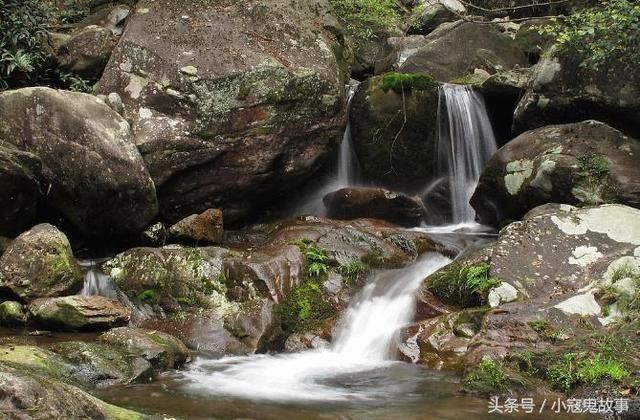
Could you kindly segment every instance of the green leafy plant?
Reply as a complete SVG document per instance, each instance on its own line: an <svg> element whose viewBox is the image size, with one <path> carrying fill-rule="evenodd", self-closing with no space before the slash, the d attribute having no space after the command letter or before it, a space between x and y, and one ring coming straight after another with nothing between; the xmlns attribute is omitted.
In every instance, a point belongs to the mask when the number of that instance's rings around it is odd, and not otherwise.
<svg viewBox="0 0 640 420"><path fill-rule="evenodd" d="M638 36L640 29L640 3L634 0L603 0L599 6L582 10L567 17L562 25L547 26L544 31L553 35L559 48L577 57L580 61L580 67L589 71L600 71L612 67L620 67L626 71L634 71L640 59L640 40Z"/></svg>
<svg viewBox="0 0 640 420"><path fill-rule="evenodd" d="M430 278L429 285L429 290L433 292L436 296L444 302L464 307L477 306L485 302L488 294L491 289L497 287L501 284L500 280L489 276L490 266L485 263L470 266L466 266L454 263L454 265L437 272Z"/></svg>
<svg viewBox="0 0 640 420"><path fill-rule="evenodd" d="M314 242L307 239L302 239L293 243L297 245L305 257L306 261L306 272L309 277L318 278L328 273L329 267L329 259L324 250L316 246Z"/></svg>
<svg viewBox="0 0 640 420"><path fill-rule="evenodd" d="M63 10L58 14L58 19L61 23L68 24L73 24L81 21L88 16L90 11L89 8L84 5L80 4L76 1L73 2L65 6Z"/></svg>
<svg viewBox="0 0 640 420"><path fill-rule="evenodd" d="M376 37L376 33L398 24L400 16L398 5L395 0L330 0L337 14L343 21L347 23L348 28L358 37L366 39L371 39Z"/></svg>
<svg viewBox="0 0 640 420"><path fill-rule="evenodd" d="M11 86L19 86L36 78L38 74L47 63L48 55L45 50L43 40L46 35L47 11L40 0L0 0L0 89L5 89Z"/></svg>

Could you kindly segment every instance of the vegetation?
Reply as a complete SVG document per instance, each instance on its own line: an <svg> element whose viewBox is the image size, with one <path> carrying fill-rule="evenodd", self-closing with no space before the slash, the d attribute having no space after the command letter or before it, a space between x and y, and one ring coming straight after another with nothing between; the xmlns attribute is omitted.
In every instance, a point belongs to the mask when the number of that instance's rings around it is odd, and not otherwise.
<svg viewBox="0 0 640 420"><path fill-rule="evenodd" d="M614 270L611 275L611 284L602 288L599 292L601 302L610 304L615 302L617 305L617 310L623 315L627 317L634 318L640 313L640 269L631 263L627 263L621 265ZM615 284L625 279L630 279L631 285L634 290L632 294L617 287Z"/></svg>
<svg viewBox="0 0 640 420"><path fill-rule="evenodd" d="M580 384L597 384L601 379L609 378L616 381L621 381L630 375L621 362L598 354L592 357L587 357L585 353L576 353L570 352L564 354L560 360L548 368L547 373L547 378L552 386L556 389L564 392L568 392Z"/></svg>
<svg viewBox="0 0 640 420"><path fill-rule="evenodd" d="M485 302L489 292L493 288L497 287L501 284L500 280L489 276L489 265L485 263L470 266L466 266L455 263L453 265L437 272L431 277L430 282L429 289L437 297L444 302L464 307L477 306Z"/></svg>
<svg viewBox="0 0 640 420"><path fill-rule="evenodd" d="M382 81L382 88L385 93L392 90L400 95L403 91L418 90L427 90L437 85L437 82L429 75L425 73L412 73L410 74L404 73L391 72L384 75Z"/></svg>
<svg viewBox="0 0 640 420"><path fill-rule="evenodd" d="M347 23L348 28L358 37L366 39L375 38L377 33L398 24L400 16L397 2L394 0L330 0L338 16Z"/></svg>
<svg viewBox="0 0 640 420"><path fill-rule="evenodd" d="M600 6L582 10L566 18L563 25L546 27L545 31L555 36L558 47L571 55L577 56L581 60L580 67L590 71L598 71L612 67L621 67L628 71L634 70L640 60L640 43L638 37L640 29L640 3L633 0L602 0Z"/></svg>
<svg viewBox="0 0 640 420"><path fill-rule="evenodd" d="M576 156L581 173L588 178L594 181L601 181L610 173L609 163L603 156L591 153L583 153Z"/></svg>
<svg viewBox="0 0 640 420"><path fill-rule="evenodd" d="M350 279L357 277L360 274L364 273L368 270L367 266L363 263L359 261L352 261L341 265L337 268L337 272L343 276Z"/></svg>
<svg viewBox="0 0 640 420"><path fill-rule="evenodd" d="M43 41L46 34L47 11L39 0L0 0L0 89L27 83L36 79L47 65L48 55L45 50Z"/></svg>
<svg viewBox="0 0 640 420"><path fill-rule="evenodd" d="M548 341L554 342L562 340L569 338L567 334L562 328L556 328L551 325L547 320L538 320L538 321L529 322L529 326L544 339Z"/></svg>
<svg viewBox="0 0 640 420"><path fill-rule="evenodd" d="M299 332L305 332L321 326L323 322L335 315L336 311L334 307L328 302L324 296L320 282L316 279L312 278L308 278L305 282L297 286L290 292L285 301L275 309L280 318L284 331L288 333Z"/></svg>
<svg viewBox="0 0 640 420"><path fill-rule="evenodd" d="M83 92L90 92L94 89L91 83L75 74L63 71L55 66L46 42L47 34L47 26L51 17L47 8L38 0L0 0L0 90L36 85L43 85ZM78 10L74 8L69 10Z"/></svg>
<svg viewBox="0 0 640 420"><path fill-rule="evenodd" d="M477 368L466 375L463 380L463 386L466 391L483 394L491 394L505 389L507 384L507 377L503 369L502 365L490 359L483 359L479 366Z"/></svg>
<svg viewBox="0 0 640 420"><path fill-rule="evenodd" d="M328 258L325 251L315 245L313 241L306 239L300 239L293 244L297 245L305 257L306 261L306 272L309 277L318 278L327 274L329 269Z"/></svg>

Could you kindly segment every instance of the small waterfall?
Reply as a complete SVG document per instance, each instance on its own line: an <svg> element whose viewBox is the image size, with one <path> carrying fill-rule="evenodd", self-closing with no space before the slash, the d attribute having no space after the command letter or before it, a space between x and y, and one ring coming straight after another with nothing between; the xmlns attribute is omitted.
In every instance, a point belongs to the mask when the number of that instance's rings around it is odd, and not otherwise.
<svg viewBox="0 0 640 420"><path fill-rule="evenodd" d="M326 177L321 184L315 186L309 194L305 194L291 212L291 216L306 215L313 215L322 217L326 216L326 207L322 200L325 195L339 189L351 186L356 186L361 183L360 168L353 146L349 119L347 119L347 124L339 150L333 173ZM345 96L347 115L349 112L351 101L354 96L360 82L353 80L346 87Z"/></svg>
<svg viewBox="0 0 640 420"><path fill-rule="evenodd" d="M83 296L92 296L96 295L103 296L115 299L118 299L118 291L111 277L101 272L99 268L100 264L107 260L104 259L100 260L90 259L78 261L79 265L86 270L83 287L79 294Z"/></svg>
<svg viewBox="0 0 640 420"><path fill-rule="evenodd" d="M382 272L354 298L341 321L333 344L326 348L291 354L271 355L256 355L245 357L233 357L217 360L197 360L185 374L190 381L188 388L195 392L261 400L282 401L347 401L380 397L377 392L363 385L354 387L353 377L368 372L379 373L378 369L389 367L394 363L397 335L401 327L411 322L415 311L415 292L425 277L449 263L450 259L438 254L427 254L413 265L403 269ZM382 390L388 397L389 389Z"/></svg>
<svg viewBox="0 0 640 420"><path fill-rule="evenodd" d="M497 151L497 147L495 137L482 96L467 86L444 84L440 89L438 110L439 132L438 157L438 165L440 173L448 178L453 223L470 223L475 221L475 213L469 202L475 188L486 163Z"/></svg>
<svg viewBox="0 0 640 420"><path fill-rule="evenodd" d="M340 354L347 360L383 361L393 358L396 334L402 326L406 325L412 321L415 311L415 298L414 293L427 275L451 261L439 255L432 255L420 260L415 264L405 269L379 273L374 281L366 286L359 294L351 304L341 322L333 346L334 351Z"/></svg>

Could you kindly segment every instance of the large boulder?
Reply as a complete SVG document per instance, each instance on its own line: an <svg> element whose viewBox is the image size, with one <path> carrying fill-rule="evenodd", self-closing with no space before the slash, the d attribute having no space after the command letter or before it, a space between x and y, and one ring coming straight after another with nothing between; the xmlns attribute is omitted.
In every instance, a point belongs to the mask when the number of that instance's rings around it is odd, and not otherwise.
<svg viewBox="0 0 640 420"><path fill-rule="evenodd" d="M112 299L101 296L67 296L63 297L36 299L29 304L29 309L37 322L45 326L65 330L94 330L107 329L112 327L126 325L131 317L131 311Z"/></svg>
<svg viewBox="0 0 640 420"><path fill-rule="evenodd" d="M482 222L497 224L510 219L520 219L528 210L545 203L562 203L576 205L588 205L606 203L620 203L640 208L640 167L637 160L640 155L640 142L626 136L619 131L597 121L585 121L580 123L544 127L524 133L501 148L486 167L471 201Z"/></svg>
<svg viewBox="0 0 640 420"><path fill-rule="evenodd" d="M274 194L297 186L318 168L341 137L345 112L342 97L347 76L344 37L327 0L255 0L224 5L191 0L181 2L144 0L139 2L97 88L100 94L118 93L123 99L126 117L134 126L136 142L157 185L162 218L171 223L194 213L213 208L223 209L227 223L237 223L275 198Z"/></svg>
<svg viewBox="0 0 640 420"><path fill-rule="evenodd" d="M427 35L433 31L439 26L444 23L458 20L458 16L467 12L465 6L457 0L423 0L413 10L410 19L409 33L416 34Z"/></svg>
<svg viewBox="0 0 640 420"><path fill-rule="evenodd" d="M422 201L418 198L380 188L344 188L328 194L323 198L329 217L346 220L358 218L370 218L386 220L399 225L409 227L418 225L425 219L425 209Z"/></svg>
<svg viewBox="0 0 640 420"><path fill-rule="evenodd" d="M502 70L508 70L518 66L524 66L528 65L527 55L515 40L508 35L502 32L498 26L478 24L469 22L457 21L458 22L444 24L425 38L425 45L408 57L400 67L399 71L405 73L427 72L438 80L446 82L465 75L473 73L475 69L481 69L492 74Z"/></svg>
<svg viewBox="0 0 640 420"><path fill-rule="evenodd" d="M640 118L640 73L610 62L597 71L580 65L580 61L576 55L554 49L550 50L536 66L525 93L522 97L515 112L514 129L517 133L551 124L576 122L588 119L595 119L605 122L634 136L640 136L640 128L637 123Z"/></svg>
<svg viewBox="0 0 640 420"><path fill-rule="evenodd" d="M437 154L437 118L439 93L438 84L425 74L408 76L395 73L373 77L361 83L352 101L350 116L351 129L354 146L361 166L363 177L392 188L403 188L423 184L425 179L432 178L436 171L434 158Z"/></svg>
<svg viewBox="0 0 640 420"><path fill-rule="evenodd" d="M50 297L61 296L76 292L82 287L83 277L79 267L73 256L70 245L65 235L53 226L48 224L41 224L22 234L11 243L6 251L0 258L0 289L10 293L25 301L29 301L41 297Z"/></svg>
<svg viewBox="0 0 640 420"><path fill-rule="evenodd" d="M35 220L40 192L40 186L39 181L41 169L41 164L37 156L30 153L17 150L12 145L0 141L0 196L2 200L0 206L0 235L16 235L30 227Z"/></svg>
<svg viewBox="0 0 640 420"><path fill-rule="evenodd" d="M10 91L0 94L0 136L20 149L38 156L42 162L42 188L46 198L46 203L61 213L83 233L92 235L133 233L140 230L157 214L157 203L154 185L140 155L132 141L129 124L100 100L90 95L41 87Z"/></svg>
<svg viewBox="0 0 640 420"><path fill-rule="evenodd" d="M581 339L577 350L586 352L592 344L584 338L596 331L601 331L606 335L612 333L616 320L621 327L637 318L633 312L629 312L631 318L626 317L626 311L633 311L633 307L622 304L630 291L632 300L638 298L639 288L629 291L627 287L640 273L640 210L620 205L606 205L582 209L564 205L544 205L529 213L522 222L512 223L501 231L490 258L490 274L517 289L522 298L515 302L503 304L488 313L466 359L467 366L477 366L484 357L500 361L524 352L549 349L571 338ZM627 339L637 335L633 332L626 335Z"/></svg>

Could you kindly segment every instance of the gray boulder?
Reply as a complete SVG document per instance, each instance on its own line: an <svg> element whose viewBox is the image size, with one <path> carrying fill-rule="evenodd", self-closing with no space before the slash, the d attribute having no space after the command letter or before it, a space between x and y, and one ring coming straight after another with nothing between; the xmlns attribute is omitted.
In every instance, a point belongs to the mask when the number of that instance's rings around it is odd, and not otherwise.
<svg viewBox="0 0 640 420"><path fill-rule="evenodd" d="M528 66L527 56L517 42L494 25L481 25L468 22L458 21L457 22L444 24L426 38L427 43L406 59L398 70L404 73L427 72L438 80L446 82L465 75L473 73L475 69L482 69L492 74L499 71L512 69L517 66Z"/></svg>
<svg viewBox="0 0 640 420"><path fill-rule="evenodd" d="M29 310L33 315L34 319L40 324L51 328L65 330L102 330L127 324L131 317L131 311L114 300L101 296L67 296L63 297L36 299L29 304Z"/></svg>
<svg viewBox="0 0 640 420"><path fill-rule="evenodd" d="M139 153L132 141L131 131L128 123L101 101L91 95L36 87L4 92L0 96L0 136L13 144L19 149L36 155L42 161L42 176L41 183L46 203L61 213L83 233L93 235L118 235L136 232L145 227L158 211L154 185Z"/></svg>
<svg viewBox="0 0 640 420"><path fill-rule="evenodd" d="M554 49L550 50L536 66L525 93L522 97L515 111L514 122L514 130L518 133L551 124L576 122L588 119L597 119L636 137L640 136L640 128L637 123L640 118L640 73L612 63L599 70L595 70L580 66L580 61L572 54Z"/></svg>
<svg viewBox="0 0 640 420"><path fill-rule="evenodd" d="M211 208L221 208L228 223L241 221L273 199L275 193L296 187L318 168L341 137L344 120L343 89L347 79L347 60L343 34L327 0L316 1L304 0L255 0L249 8L246 3L233 3L224 8L218 4L191 0L180 2L142 0L137 6L97 88L101 94L118 93L122 98L126 116L134 128L136 141L158 189L162 217L168 224Z"/></svg>
<svg viewBox="0 0 640 420"><path fill-rule="evenodd" d="M484 170L471 202L483 223L499 224L506 220L519 219L528 211L537 206L547 203L560 203L576 205L589 205L607 203L619 203L640 208L640 167L637 160L640 155L640 142L598 121L586 121L579 123L544 127L524 133L501 148Z"/></svg>

